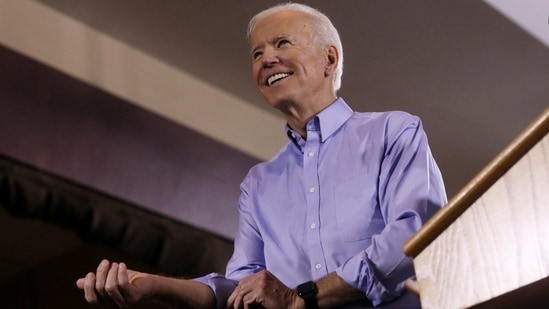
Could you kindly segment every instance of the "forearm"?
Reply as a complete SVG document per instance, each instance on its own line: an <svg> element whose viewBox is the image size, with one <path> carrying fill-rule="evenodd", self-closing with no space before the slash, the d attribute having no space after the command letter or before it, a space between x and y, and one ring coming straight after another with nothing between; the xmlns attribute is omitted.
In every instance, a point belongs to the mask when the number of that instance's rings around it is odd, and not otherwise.
<svg viewBox="0 0 549 309"><path fill-rule="evenodd" d="M154 284L152 299L158 301L165 302L176 307L184 305L188 308L215 308L216 301L215 296L210 287L202 283L196 281L152 275L152 277Z"/></svg>

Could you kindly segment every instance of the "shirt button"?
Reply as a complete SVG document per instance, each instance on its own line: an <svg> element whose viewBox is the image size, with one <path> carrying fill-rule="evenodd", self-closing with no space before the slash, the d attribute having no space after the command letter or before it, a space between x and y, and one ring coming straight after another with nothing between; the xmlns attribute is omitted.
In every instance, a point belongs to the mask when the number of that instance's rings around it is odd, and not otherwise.
<svg viewBox="0 0 549 309"><path fill-rule="evenodd" d="M314 223L313 222L310 226L311 229L315 229L316 228L316 224Z"/></svg>
<svg viewBox="0 0 549 309"><path fill-rule="evenodd" d="M308 152L307 156L308 154L308 157L313 157L315 155L314 152Z"/></svg>
<svg viewBox="0 0 549 309"><path fill-rule="evenodd" d="M312 186L309 190L310 194L311 193L315 192L315 188L313 187Z"/></svg>
<svg viewBox="0 0 549 309"><path fill-rule="evenodd" d="M315 267L315 269L320 270L322 267L322 265L320 264L316 264Z"/></svg>

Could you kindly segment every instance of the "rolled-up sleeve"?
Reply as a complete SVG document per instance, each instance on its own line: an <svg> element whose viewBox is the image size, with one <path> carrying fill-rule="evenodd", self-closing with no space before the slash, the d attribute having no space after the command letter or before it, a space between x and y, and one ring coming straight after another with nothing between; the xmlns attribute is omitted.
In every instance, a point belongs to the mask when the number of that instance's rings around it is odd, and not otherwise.
<svg viewBox="0 0 549 309"><path fill-rule="evenodd" d="M404 113L395 113L385 121L383 158L380 167L377 191L379 207L386 227L378 234L373 235L371 245L360 253L350 258L336 270L337 274L350 285L363 291L375 306L397 296L403 291L403 282L414 275L412 259L404 254L403 245L427 220L447 202L445 190L441 174L433 158L420 119Z"/></svg>
<svg viewBox="0 0 549 309"><path fill-rule="evenodd" d="M264 263L263 247L263 243L257 228L254 223L249 207L250 200L249 193L249 186L253 184L252 178L249 174L241 185L241 195L239 201L239 227L238 232L235 238L235 248L232 256L227 265L226 275L216 273L212 273L205 276L193 279L207 285L211 288L215 295L216 299L216 308L225 308L227 299L234 290L240 280L261 270L265 269Z"/></svg>

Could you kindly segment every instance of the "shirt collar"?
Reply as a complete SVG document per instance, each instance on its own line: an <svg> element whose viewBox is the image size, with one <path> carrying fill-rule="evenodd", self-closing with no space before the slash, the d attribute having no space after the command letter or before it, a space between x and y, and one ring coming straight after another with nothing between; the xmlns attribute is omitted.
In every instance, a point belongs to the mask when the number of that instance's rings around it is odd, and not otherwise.
<svg viewBox="0 0 549 309"><path fill-rule="evenodd" d="M309 131L310 127L314 130L320 130L321 142L323 143L347 121L353 115L353 110L348 106L344 100L340 97L326 108L319 113L312 119L308 122L307 127ZM300 135L286 124L286 131L288 138L301 150L300 142L302 139Z"/></svg>

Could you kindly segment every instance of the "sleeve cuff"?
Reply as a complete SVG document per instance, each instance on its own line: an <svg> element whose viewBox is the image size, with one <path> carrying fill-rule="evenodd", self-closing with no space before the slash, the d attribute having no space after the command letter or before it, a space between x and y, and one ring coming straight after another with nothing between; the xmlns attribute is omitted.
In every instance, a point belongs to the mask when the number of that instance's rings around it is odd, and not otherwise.
<svg viewBox="0 0 549 309"><path fill-rule="evenodd" d="M219 309L225 308L226 302L231 293L233 292L239 282L231 280L220 274L216 273L212 273L205 276L192 279L195 281L200 282L209 286L212 290L216 298L216 308Z"/></svg>

